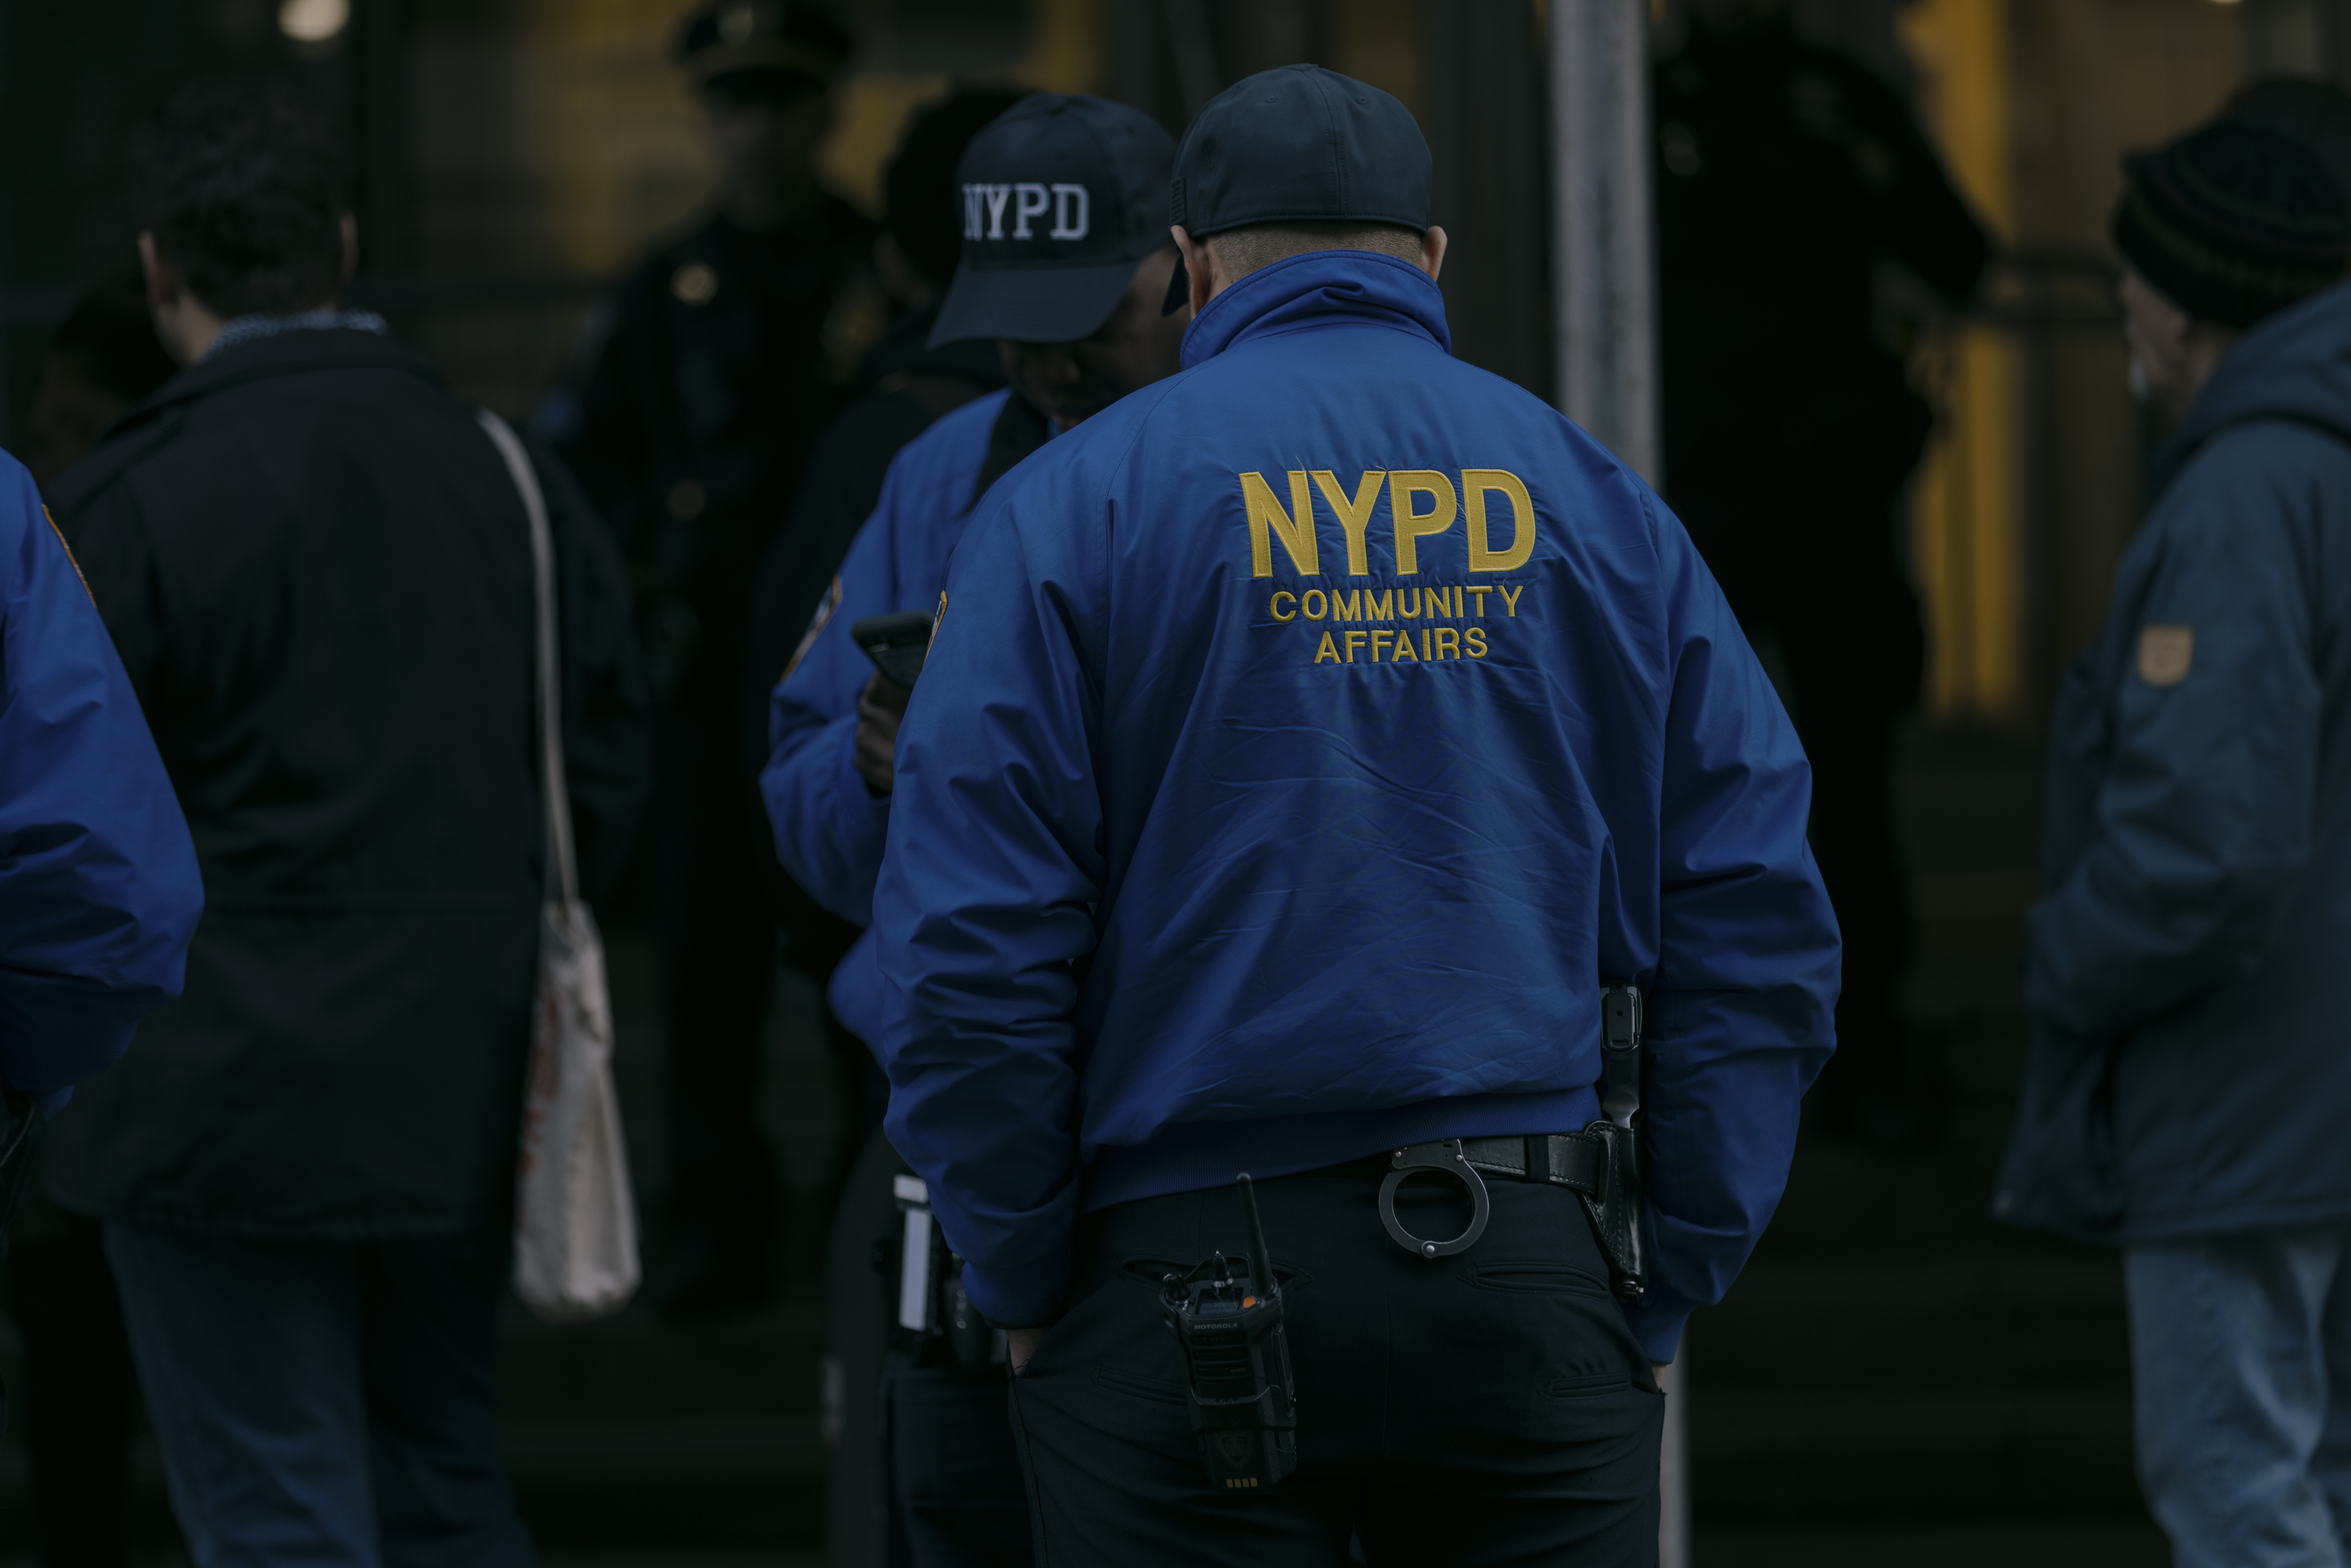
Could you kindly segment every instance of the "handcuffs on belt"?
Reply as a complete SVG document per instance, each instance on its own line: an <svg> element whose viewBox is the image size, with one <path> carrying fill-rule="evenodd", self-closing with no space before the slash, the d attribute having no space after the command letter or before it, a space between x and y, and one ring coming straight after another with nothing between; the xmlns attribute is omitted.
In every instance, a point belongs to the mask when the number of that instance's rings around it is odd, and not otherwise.
<svg viewBox="0 0 2351 1568"><path fill-rule="evenodd" d="M1636 988L1625 984L1604 989L1602 1116L1578 1134L1442 1140L1396 1149L1378 1196L1378 1212L1388 1235L1404 1249L1428 1261L1462 1253L1481 1239L1490 1218L1490 1200L1481 1170L1564 1186L1577 1192L1609 1260L1614 1291L1625 1301L1638 1300L1646 1285L1640 1231L1636 1120L1640 1106L1641 997ZM1458 1236L1441 1241L1415 1237L1395 1213L1394 1196L1409 1175L1424 1170L1442 1172L1463 1184L1473 1204L1470 1223Z"/></svg>

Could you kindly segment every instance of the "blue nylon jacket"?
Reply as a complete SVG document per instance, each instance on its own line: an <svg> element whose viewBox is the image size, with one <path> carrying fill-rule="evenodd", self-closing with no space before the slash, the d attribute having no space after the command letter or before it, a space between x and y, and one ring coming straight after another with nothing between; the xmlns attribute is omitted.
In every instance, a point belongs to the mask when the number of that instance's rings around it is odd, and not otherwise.
<svg viewBox="0 0 2351 1568"><path fill-rule="evenodd" d="M1316 1168L1426 1138L1576 1131L1596 1114L1602 985L1629 977L1649 992L1646 1148L1652 1286L1631 1322L1651 1356L1668 1359L1687 1311L1721 1296L1782 1192L1802 1092L1831 1051L1839 937L1805 840L1810 770L1788 720L1710 576L1664 505L1605 451L1538 399L1449 357L1439 291L1416 267L1365 252L1323 252L1269 266L1217 296L1187 329L1184 371L1101 412L990 490L957 547L929 664L900 733L885 862L872 905L889 1007L890 1139L926 1180L974 1302L999 1323L1045 1322L1062 1301L1076 1216L1109 1203Z"/></svg>
<svg viewBox="0 0 2351 1568"><path fill-rule="evenodd" d="M120 1058L141 1018L181 994L186 949L204 906L193 848L173 789L115 648L76 567L23 466L0 455L0 1083L36 1095L49 1112L64 1104L73 1085Z"/></svg>
<svg viewBox="0 0 2351 1568"><path fill-rule="evenodd" d="M857 700L874 667L849 635L852 625L865 616L935 608L950 556L973 507L975 487L987 458L991 432L1011 393L999 389L941 417L899 451L890 465L876 509L856 536L814 623L770 699L769 759L760 782L782 866L819 904L867 928L833 972L827 996L836 1018L858 1038L877 1048L882 1036L883 986L871 925L873 886L881 870L890 800L872 794L853 767Z"/></svg>
<svg viewBox="0 0 2351 1568"><path fill-rule="evenodd" d="M2339 285L2255 325L2220 362L2182 424L2156 455L2151 512L2118 563L2106 625L2065 678L2053 715L2041 899L2029 913L2026 998L2031 1040L2023 1092L1993 1207L2001 1217L2088 1240L2128 1243L2351 1219L2351 1055L2342 1031L2351 1007L2351 285Z"/></svg>

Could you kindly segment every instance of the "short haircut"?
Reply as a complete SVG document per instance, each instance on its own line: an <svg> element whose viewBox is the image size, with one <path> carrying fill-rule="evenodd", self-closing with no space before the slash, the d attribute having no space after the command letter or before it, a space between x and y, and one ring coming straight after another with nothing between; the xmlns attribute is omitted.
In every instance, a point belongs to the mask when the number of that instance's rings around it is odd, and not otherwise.
<svg viewBox="0 0 2351 1568"><path fill-rule="evenodd" d="M943 288L952 281L960 256L963 217L957 195L956 171L965 148L978 132L1027 96L1008 89L966 88L916 112L910 123L884 175L884 227L914 270L930 284Z"/></svg>
<svg viewBox="0 0 2351 1568"><path fill-rule="evenodd" d="M1210 235L1205 240L1229 279L1235 281L1265 267L1297 255L1326 250L1366 250L1417 261L1423 251L1423 232L1403 225L1336 221L1251 224Z"/></svg>
<svg viewBox="0 0 2351 1568"><path fill-rule="evenodd" d="M161 117L134 133L130 149L131 200L134 219L153 237L158 253L180 270L191 293L225 319L251 314L289 314L323 305L337 294L344 259L340 219L347 210L340 158L331 127L284 83L250 79L198 82L179 92Z"/></svg>

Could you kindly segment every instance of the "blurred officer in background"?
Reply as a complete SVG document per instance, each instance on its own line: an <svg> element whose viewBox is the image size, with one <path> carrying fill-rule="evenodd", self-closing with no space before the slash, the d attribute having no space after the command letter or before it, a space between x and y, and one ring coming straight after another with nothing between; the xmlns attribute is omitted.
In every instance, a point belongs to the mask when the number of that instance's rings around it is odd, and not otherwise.
<svg viewBox="0 0 2351 1568"><path fill-rule="evenodd" d="M761 1031L775 981L779 923L791 935L784 956L821 984L852 935L805 904L778 909L752 770L744 758L742 689L753 580L768 545L786 521L813 440L844 402L843 385L883 310L872 273L873 226L820 183L813 158L834 121L831 85L850 55L850 37L824 5L777 0L730 0L692 15L680 35L679 56L698 87L720 169L720 204L700 229L652 253L615 294L609 338L574 407L559 401L538 421L621 538L632 568L656 714L651 852L662 954L670 1124L669 1245L652 1285L657 1305L683 1316L740 1308L765 1300L778 1206L774 1156L755 1120ZM796 563L820 582L838 558Z"/></svg>
<svg viewBox="0 0 2351 1568"><path fill-rule="evenodd" d="M953 551L980 497L1024 458L1129 393L1174 373L1188 310L1163 313L1176 260L1163 221L1174 143L1143 111L1096 98L1037 94L981 131L963 156L952 213L961 225L962 258L930 334L933 343L986 342L1011 384L940 418L891 463L876 509L857 537L774 697L774 754L762 780L782 864L831 908L868 922L891 809L893 744L909 690L879 672L848 633L862 617L935 608ZM892 1178L905 1167L877 1134L852 1183L833 1253L840 1343L856 1332L844 1321L862 1312L893 1326L882 1398L894 1560L922 1565L1029 1563L1031 1535L997 1363L952 1343L944 1317L908 1326L895 1289L878 1292L858 1263L892 1210ZM878 1051L883 1042L883 986L869 930L833 977L834 1010Z"/></svg>
<svg viewBox="0 0 2351 1568"><path fill-rule="evenodd" d="M1896 532L1901 493L1925 446L1932 413L1874 327L1876 273L1894 261L1954 303L1975 291L1991 250L1897 96L1854 59L1798 40L1784 0L1691 0L1687 43L1656 70L1663 396L1667 493L1750 636L1771 656L1814 774L1811 841L1845 939L1837 1053L1814 1098L1821 1129L1889 1149L1914 1144L1928 1113L1900 1002L1913 929L1891 790L1896 725L1917 701L1924 670L1923 622Z"/></svg>
<svg viewBox="0 0 2351 1568"><path fill-rule="evenodd" d="M1394 98L1302 65L1245 78L1205 108L1177 152L1173 207L1193 308L1180 374L1102 408L998 483L962 530L924 673L896 737L886 860L875 893L892 1141L924 1180L976 1309L1008 1332L1013 1411L1045 1563L1334 1563L1356 1532L1371 1562L1655 1562L1661 1400L1653 1378L1692 1306L1721 1295L1781 1195L1803 1090L1830 1051L1836 927L1805 846L1807 767L1780 703L1681 528L1634 476L1544 403L1447 355L1426 142ZM1162 1315L1165 1277L1211 1291L1219 1252L1241 1273L1255 1263L1232 1182L1258 1176L1272 1276L1291 1281L1285 1329L1295 1385L1295 1474L1212 1487L1186 1404L1222 1382L1216 1356L1185 1357ZM1650 990L1645 1221L1628 1211L1627 1139L1599 1132L1604 986L1618 979ZM1462 1184L1387 1187L1426 1167Z"/></svg>
<svg viewBox="0 0 2351 1568"><path fill-rule="evenodd" d="M2181 1568L2341 1564L2351 1542L2351 1068L2343 1023L2351 996L2351 200L2315 154L2273 130L2226 120L2126 162L2127 189L2112 222L2134 388L2176 427L2153 458L2150 513L2118 564L2105 629L2067 674L2053 716L2043 898L2029 914L2025 998L2032 1032L2026 1082L1994 1208L2011 1220L2125 1248L2139 1478Z"/></svg>
<svg viewBox="0 0 2351 1568"><path fill-rule="evenodd" d="M137 1407L136 1379L98 1222L56 1207L37 1174L28 1176L6 1254L7 1305L25 1340L22 1415L35 1535L44 1568L129 1568L133 1511L131 1454ZM26 465L38 484L48 487L77 463L121 410L152 393L178 371L157 338L136 262L109 274L85 291L51 338L29 413Z"/></svg>
<svg viewBox="0 0 2351 1568"><path fill-rule="evenodd" d="M768 761L768 707L778 678L830 587L831 574L876 503L891 459L934 420L1005 384L994 343L983 339L929 341L960 254L962 217L956 180L956 165L971 138L1019 100L1021 94L1005 88L966 88L915 112L883 177L885 213L875 249L877 270L900 312L865 355L854 381L862 394L825 430L803 476L789 523L767 549L755 584L749 664L752 752L756 772Z"/></svg>
<svg viewBox="0 0 2351 1568"><path fill-rule="evenodd" d="M532 755L534 593L525 503L476 416L369 313L338 308L358 246L328 124L273 84L222 82L193 86L132 142L132 205L156 330L184 371L122 419L58 487L55 502L180 795L210 896L182 1001L151 1019L135 1051L57 1120L49 1184L60 1206L99 1218L176 1512L196 1563L528 1563L531 1552L499 1467L489 1363L509 1266L523 1073L538 946L544 832ZM565 758L584 866L611 868L640 803L645 737L622 562L560 466L541 461L558 571Z"/></svg>

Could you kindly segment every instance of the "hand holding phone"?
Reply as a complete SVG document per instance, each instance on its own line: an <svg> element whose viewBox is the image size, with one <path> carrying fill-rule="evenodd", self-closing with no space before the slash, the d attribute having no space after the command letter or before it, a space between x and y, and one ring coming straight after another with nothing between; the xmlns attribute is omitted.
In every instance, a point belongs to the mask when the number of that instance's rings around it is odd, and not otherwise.
<svg viewBox="0 0 2351 1568"><path fill-rule="evenodd" d="M925 612L907 612L864 617L851 625L851 635L885 677L909 691L914 685L926 656L934 618Z"/></svg>

